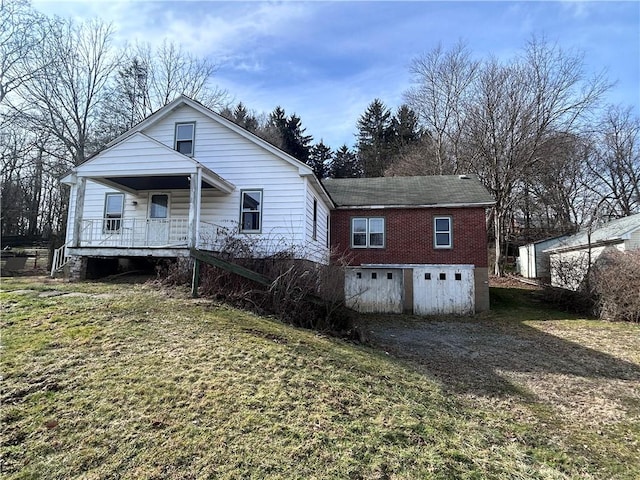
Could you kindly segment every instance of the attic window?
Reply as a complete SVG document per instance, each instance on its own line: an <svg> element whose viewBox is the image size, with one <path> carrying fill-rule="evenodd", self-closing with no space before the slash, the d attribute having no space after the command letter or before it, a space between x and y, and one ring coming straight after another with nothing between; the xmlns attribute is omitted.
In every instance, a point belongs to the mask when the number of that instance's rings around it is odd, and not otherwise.
<svg viewBox="0 0 640 480"><path fill-rule="evenodd" d="M180 123L176 124L175 137L175 150L187 156L192 156L194 151L195 122L189 123Z"/></svg>

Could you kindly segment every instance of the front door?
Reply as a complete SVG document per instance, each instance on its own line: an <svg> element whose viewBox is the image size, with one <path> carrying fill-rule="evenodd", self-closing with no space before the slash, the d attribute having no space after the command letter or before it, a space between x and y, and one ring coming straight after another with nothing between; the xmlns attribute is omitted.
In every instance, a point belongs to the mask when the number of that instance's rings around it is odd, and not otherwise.
<svg viewBox="0 0 640 480"><path fill-rule="evenodd" d="M169 195L165 193L151 193L149 199L149 210L147 224L147 245L154 246L168 245L169 241Z"/></svg>

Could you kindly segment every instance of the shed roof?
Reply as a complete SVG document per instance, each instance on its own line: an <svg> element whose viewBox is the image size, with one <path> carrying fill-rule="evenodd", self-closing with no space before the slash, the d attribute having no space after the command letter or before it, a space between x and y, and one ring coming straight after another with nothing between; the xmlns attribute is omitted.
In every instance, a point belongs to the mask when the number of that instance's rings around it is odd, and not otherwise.
<svg viewBox="0 0 640 480"><path fill-rule="evenodd" d="M322 181L337 207L379 206L384 207L431 206L489 206L494 204L494 200L479 180L475 175L448 175L444 176L424 176L328 179Z"/></svg>
<svg viewBox="0 0 640 480"><path fill-rule="evenodd" d="M592 230L589 237L589 229L584 229L573 235L568 237L558 244L551 248L546 250L550 252L558 251L579 249L590 245L621 242L629 238L632 233L640 229L640 214L633 215L613 220L597 228Z"/></svg>

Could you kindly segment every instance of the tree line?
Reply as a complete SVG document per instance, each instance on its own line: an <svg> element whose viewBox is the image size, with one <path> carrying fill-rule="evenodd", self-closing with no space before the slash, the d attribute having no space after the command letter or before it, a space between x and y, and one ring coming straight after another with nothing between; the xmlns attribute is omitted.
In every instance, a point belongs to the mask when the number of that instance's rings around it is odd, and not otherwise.
<svg viewBox="0 0 640 480"><path fill-rule="evenodd" d="M44 16L33 9L27 0L0 0L0 137L2 214L1 235L55 236L64 232L68 193L58 180L72 167L80 164L110 141L183 93L310 165L319 178L476 173L497 201L489 216L496 247L496 273L502 270L507 242L530 240L572 231L595 218L625 216L640 210L640 121L630 106L603 104L611 84L603 74L588 76L582 53L565 50L543 39L533 38L509 59L475 59L468 46L461 42L448 50L440 46L415 58L411 64L412 84L403 94L404 103L392 112L381 99L373 99L355 124L354 144L333 148L307 133L299 116L278 106L268 114L255 112L214 85L217 63L191 54L180 45L165 40L158 48L144 43L115 47L113 26L98 20L79 22L66 18Z"/></svg>

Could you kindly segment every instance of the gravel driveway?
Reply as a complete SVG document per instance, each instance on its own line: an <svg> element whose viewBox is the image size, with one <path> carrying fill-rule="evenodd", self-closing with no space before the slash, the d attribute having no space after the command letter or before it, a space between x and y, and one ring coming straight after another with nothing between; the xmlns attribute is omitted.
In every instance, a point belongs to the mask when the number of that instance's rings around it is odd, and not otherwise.
<svg viewBox="0 0 640 480"><path fill-rule="evenodd" d="M360 322L360 329L365 340L383 349L391 355L411 361L423 373L441 384L443 388L477 397L505 397L516 395L524 400L547 402L569 416L596 416L600 421L608 423L620 420L629 414L633 415L640 401L640 366L637 353L640 343L639 329L593 328L585 321L535 322L498 321L481 317L432 320L414 317L380 315L363 318Z"/></svg>

